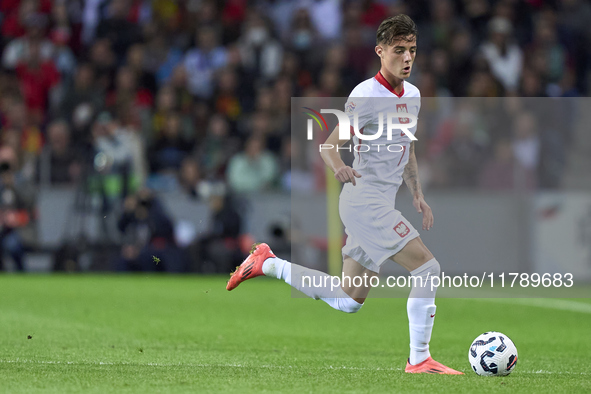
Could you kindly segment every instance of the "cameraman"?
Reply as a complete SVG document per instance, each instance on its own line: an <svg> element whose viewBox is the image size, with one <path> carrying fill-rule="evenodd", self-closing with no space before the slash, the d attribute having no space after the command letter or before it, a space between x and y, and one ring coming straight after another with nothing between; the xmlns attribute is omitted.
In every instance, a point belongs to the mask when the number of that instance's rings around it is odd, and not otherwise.
<svg viewBox="0 0 591 394"><path fill-rule="evenodd" d="M142 189L135 194L127 197L124 202L124 210L118 221L118 227L123 235L123 243L121 255L116 263L116 270L184 272L186 267L185 260L174 239L174 233L172 220L168 216L161 204L149 189Z"/></svg>
<svg viewBox="0 0 591 394"><path fill-rule="evenodd" d="M24 257L24 250L22 237L19 231L25 228L31 221L34 203L34 191L26 186L23 182L20 182L16 175L17 161L16 153L12 147L8 146L4 146L0 148L0 270L3 269L3 256L5 251L10 255L14 262L18 271L24 271L23 259Z"/></svg>

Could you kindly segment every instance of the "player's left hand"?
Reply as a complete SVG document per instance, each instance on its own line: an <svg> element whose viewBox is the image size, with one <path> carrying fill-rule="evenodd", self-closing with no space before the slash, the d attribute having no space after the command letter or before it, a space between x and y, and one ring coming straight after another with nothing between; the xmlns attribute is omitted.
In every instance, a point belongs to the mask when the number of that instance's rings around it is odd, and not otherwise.
<svg viewBox="0 0 591 394"><path fill-rule="evenodd" d="M431 208L425 201L423 195L413 197L413 205L418 213L423 213L423 217L422 230L428 230L433 227L434 219Z"/></svg>

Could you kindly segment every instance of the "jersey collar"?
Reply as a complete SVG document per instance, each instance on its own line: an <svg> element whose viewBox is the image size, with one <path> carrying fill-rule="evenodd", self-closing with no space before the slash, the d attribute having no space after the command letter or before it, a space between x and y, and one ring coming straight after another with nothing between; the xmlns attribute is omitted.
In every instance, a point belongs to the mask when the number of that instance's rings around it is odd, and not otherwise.
<svg viewBox="0 0 591 394"><path fill-rule="evenodd" d="M394 89L381 73L381 71L378 71L374 78L389 91L395 95L400 98L404 95L404 80L403 82L403 86L402 90L400 94L396 93Z"/></svg>

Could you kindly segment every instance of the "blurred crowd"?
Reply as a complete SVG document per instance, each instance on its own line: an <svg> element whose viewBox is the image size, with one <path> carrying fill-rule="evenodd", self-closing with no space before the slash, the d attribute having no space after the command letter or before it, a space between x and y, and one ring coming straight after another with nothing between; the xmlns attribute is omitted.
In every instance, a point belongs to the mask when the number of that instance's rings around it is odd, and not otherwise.
<svg viewBox="0 0 591 394"><path fill-rule="evenodd" d="M380 62L374 52L376 28L384 18L400 13L408 14L419 24L418 53L410 81L419 87L423 97L574 97L588 95L591 45L591 2L584 0L199 0L0 0L0 143L9 159L0 163L13 173L17 183L41 185L73 185L95 173L121 178L134 190L144 186L157 191L178 191L201 200L220 184L235 194L271 190L313 189L319 185L304 172L292 173L290 158L298 148L290 140L290 97L346 97L356 84L376 74ZM434 187L453 188L511 189L515 183L506 181L502 171L514 171L516 166L528 167L528 186L549 188L558 187L568 144L555 135L545 138L530 117L514 118L515 130L502 138L484 138L469 127L449 126L426 135L424 148L418 150L419 159L431 172L424 180ZM544 161L556 164L549 175L545 173ZM473 171L470 177L461 177L461 167Z"/></svg>
<svg viewBox="0 0 591 394"><path fill-rule="evenodd" d="M290 98L294 96L346 96L358 82L374 75L380 64L374 53L376 27L385 17L403 12L412 16L419 26L419 50L411 81L419 87L424 97L575 96L587 94L591 29L591 5L583 0L540 1L534 0L414 0L351 1L341 0L295 1L121 0L4 0L0 2L2 66L0 77L0 142L14 149L18 160L14 165L24 179L44 185L72 183L94 168L116 173L125 168L138 185L146 185L157 190L183 190L198 198L204 182L222 181L237 193L270 189L291 189L289 132ZM492 156L501 146L482 147ZM454 186L453 173L447 186Z"/></svg>

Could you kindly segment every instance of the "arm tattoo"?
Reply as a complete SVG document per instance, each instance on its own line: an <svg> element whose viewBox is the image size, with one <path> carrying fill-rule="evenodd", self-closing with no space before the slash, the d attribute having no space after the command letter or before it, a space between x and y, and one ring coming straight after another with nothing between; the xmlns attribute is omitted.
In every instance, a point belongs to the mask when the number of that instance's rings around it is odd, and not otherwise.
<svg viewBox="0 0 591 394"><path fill-rule="evenodd" d="M415 154L414 141L412 141L410 145L409 152L409 159L407 163L403 172L403 178L412 195L418 194L422 196L423 195L421 186L418 174L418 169L417 162Z"/></svg>

